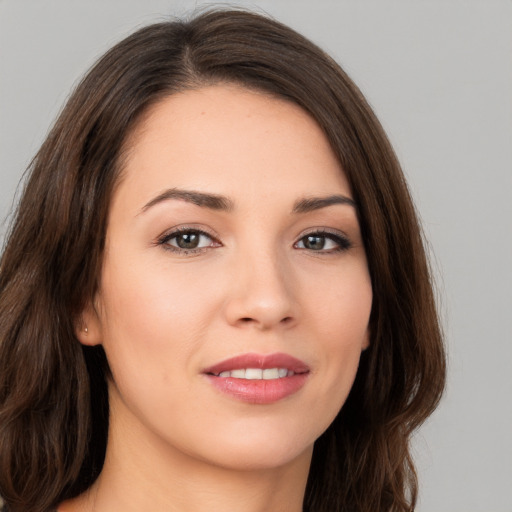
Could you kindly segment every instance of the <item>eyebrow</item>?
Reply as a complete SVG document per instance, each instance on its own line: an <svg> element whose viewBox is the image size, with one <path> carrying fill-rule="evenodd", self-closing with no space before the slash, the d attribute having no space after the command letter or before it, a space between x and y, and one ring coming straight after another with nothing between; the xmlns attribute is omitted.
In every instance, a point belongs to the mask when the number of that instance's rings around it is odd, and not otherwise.
<svg viewBox="0 0 512 512"><path fill-rule="evenodd" d="M356 204L354 200L344 195L332 195L325 197L314 197L301 199L295 202L292 212L295 213L306 213L327 207L333 205L341 204L342 205L348 205L356 208Z"/></svg>
<svg viewBox="0 0 512 512"><path fill-rule="evenodd" d="M220 195L189 190L185 190L174 188L170 188L151 200L141 209L143 213L153 206L164 201L175 199L192 203L198 206L214 210L223 211L228 211L232 210L234 206L232 200Z"/></svg>
<svg viewBox="0 0 512 512"><path fill-rule="evenodd" d="M182 200L196 205L202 207L218 211L224 211L228 212L234 210L234 202L230 199L222 195L175 188L171 188L163 192L151 200L141 209L141 213L146 211L157 204L169 200ZM302 214L339 204L344 205L348 205L356 208L356 204L354 200L344 195L332 195L324 197L317 197L303 198L296 201L292 209L292 213Z"/></svg>

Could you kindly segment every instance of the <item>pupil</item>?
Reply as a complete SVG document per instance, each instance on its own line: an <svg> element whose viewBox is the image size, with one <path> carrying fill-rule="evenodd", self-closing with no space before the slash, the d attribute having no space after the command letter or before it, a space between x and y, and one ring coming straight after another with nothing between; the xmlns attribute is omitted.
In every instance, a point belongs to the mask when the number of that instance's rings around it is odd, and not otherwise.
<svg viewBox="0 0 512 512"><path fill-rule="evenodd" d="M180 248L187 249L192 249L197 248L199 241L199 235L195 233L185 233L177 236L177 244Z"/></svg>
<svg viewBox="0 0 512 512"><path fill-rule="evenodd" d="M325 241L324 237L319 236L315 236L311 235L313 236L307 236L305 246L310 249L316 250L323 249L324 245L325 245Z"/></svg>

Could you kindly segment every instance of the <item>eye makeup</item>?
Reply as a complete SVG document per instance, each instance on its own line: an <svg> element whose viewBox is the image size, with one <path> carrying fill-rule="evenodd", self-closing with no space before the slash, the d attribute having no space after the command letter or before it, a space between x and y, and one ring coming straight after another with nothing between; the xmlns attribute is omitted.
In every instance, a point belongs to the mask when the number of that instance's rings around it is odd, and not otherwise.
<svg viewBox="0 0 512 512"><path fill-rule="evenodd" d="M336 253L346 251L352 247L352 243L345 233L331 228L321 227L323 228L313 228L303 235L294 245L295 249L300 249L322 254Z"/></svg>
<svg viewBox="0 0 512 512"><path fill-rule="evenodd" d="M174 253L183 255L196 254L201 253L211 248L221 247L222 245L213 235L202 229L190 226L181 226L171 230L158 238L156 245L162 246L163 249Z"/></svg>
<svg viewBox="0 0 512 512"><path fill-rule="evenodd" d="M163 248L176 254L185 256L204 252L210 249L221 247L223 245L219 240L206 230L197 227L189 226L182 226L175 228L159 237L155 244ZM329 228L323 227L321 228L312 228L301 236L293 245L294 249L306 251L319 254L328 254L337 253L349 250L353 246L347 235L340 231Z"/></svg>

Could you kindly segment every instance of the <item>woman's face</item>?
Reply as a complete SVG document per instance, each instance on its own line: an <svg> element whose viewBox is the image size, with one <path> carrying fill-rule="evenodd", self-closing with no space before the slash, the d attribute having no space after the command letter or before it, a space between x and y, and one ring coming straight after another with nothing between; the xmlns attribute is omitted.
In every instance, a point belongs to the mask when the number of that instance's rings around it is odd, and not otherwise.
<svg viewBox="0 0 512 512"><path fill-rule="evenodd" d="M130 437L131 449L180 456L230 468L260 468L278 466L310 455L313 443L330 424L346 400L356 373L361 352L367 347L372 293L366 257L349 184L323 133L311 117L294 104L232 85L219 85L173 95L155 105L129 139L124 172L112 199L101 282L94 309L84 314L89 330L79 336L84 343L104 345L113 376L110 384L111 436Z"/></svg>

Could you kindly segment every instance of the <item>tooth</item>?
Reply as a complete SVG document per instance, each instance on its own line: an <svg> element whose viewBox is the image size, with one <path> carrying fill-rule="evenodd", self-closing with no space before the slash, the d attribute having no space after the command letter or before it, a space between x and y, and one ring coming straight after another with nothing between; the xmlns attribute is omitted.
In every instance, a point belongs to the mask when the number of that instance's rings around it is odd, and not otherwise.
<svg viewBox="0 0 512 512"><path fill-rule="evenodd" d="M285 368L279 368L261 369L249 368L247 369L238 369L230 371L224 371L219 373L218 377L223 378L233 378L253 380L261 380L259 379L270 380L292 376L296 373Z"/></svg>
<svg viewBox="0 0 512 512"><path fill-rule="evenodd" d="M274 368L270 369L264 369L262 373L263 379L268 380L273 379L277 379L279 376L278 370L277 368Z"/></svg>
<svg viewBox="0 0 512 512"><path fill-rule="evenodd" d="M249 368L245 370L245 378L248 379L253 380L262 379L263 370L261 369L259 369Z"/></svg>

